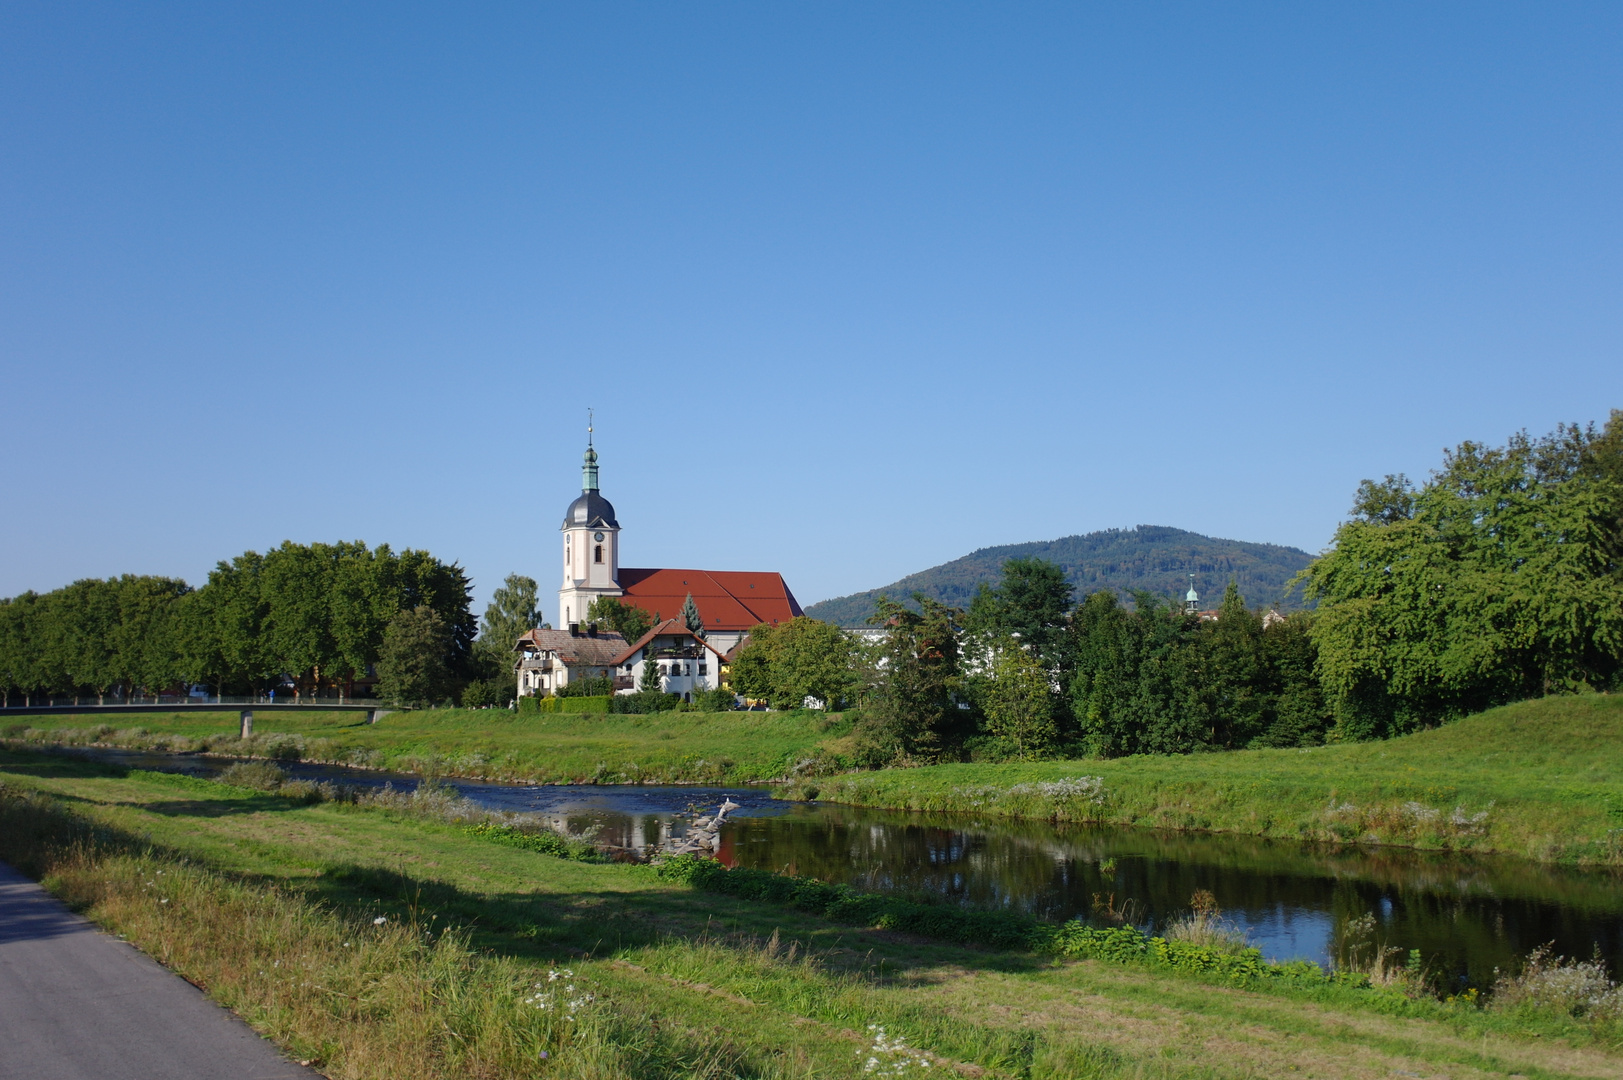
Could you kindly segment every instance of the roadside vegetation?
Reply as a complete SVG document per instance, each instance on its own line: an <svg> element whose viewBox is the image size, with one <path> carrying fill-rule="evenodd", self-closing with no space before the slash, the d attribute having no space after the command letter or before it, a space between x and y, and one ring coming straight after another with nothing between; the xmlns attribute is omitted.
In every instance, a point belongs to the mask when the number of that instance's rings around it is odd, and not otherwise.
<svg viewBox="0 0 1623 1080"><path fill-rule="evenodd" d="M934 1072L985 1077L1212 1078L1289 1075L1616 1076L1611 981L1583 964L1544 955L1491 994L1441 999L1400 963L1377 985L1359 970L1329 978L1309 965L1258 970L1249 951L1212 933L1221 912L1194 896L1190 915L1213 924L1180 937L1147 938L1127 926L1026 927L1026 941L977 940L973 912L853 894L831 906L826 885L680 859L662 868L583 862L484 839L435 811L283 796L261 766L256 788L112 769L54 756L12 753L0 755L0 857L40 878L63 899L191 979L300 1059L335 1077L850 1077ZM875 928L913 911L920 920L909 933ZM952 944L936 931L954 922L969 929Z"/></svg>

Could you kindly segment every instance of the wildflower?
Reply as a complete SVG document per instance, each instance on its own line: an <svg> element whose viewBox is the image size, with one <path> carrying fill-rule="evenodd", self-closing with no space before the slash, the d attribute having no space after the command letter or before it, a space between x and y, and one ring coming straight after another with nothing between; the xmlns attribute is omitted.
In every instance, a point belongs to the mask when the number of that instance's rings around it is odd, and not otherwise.
<svg viewBox="0 0 1623 1080"><path fill-rule="evenodd" d="M901 1037L889 1038L883 1026L871 1023L867 1028L873 1035L873 1044L864 1063L864 1072L876 1076L889 1077L906 1075L911 1068L928 1069L931 1064L927 1056L907 1046Z"/></svg>

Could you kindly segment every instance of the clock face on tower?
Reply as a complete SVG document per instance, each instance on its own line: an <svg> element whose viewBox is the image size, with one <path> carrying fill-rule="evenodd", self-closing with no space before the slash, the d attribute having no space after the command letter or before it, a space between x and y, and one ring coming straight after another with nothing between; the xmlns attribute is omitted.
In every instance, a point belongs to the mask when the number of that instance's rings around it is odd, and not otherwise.
<svg viewBox="0 0 1623 1080"><path fill-rule="evenodd" d="M604 538L604 533L600 531L595 533L594 534L594 540L601 542Z"/></svg>

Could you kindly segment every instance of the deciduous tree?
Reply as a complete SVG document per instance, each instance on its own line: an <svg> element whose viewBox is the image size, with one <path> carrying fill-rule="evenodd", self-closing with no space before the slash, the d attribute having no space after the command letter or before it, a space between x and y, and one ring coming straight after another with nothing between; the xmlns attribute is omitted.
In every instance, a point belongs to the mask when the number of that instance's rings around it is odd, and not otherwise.
<svg viewBox="0 0 1623 1080"><path fill-rule="evenodd" d="M1034 651L1017 639L1007 639L996 649L992 665L992 677L986 687L985 711L988 727L992 733L1012 741L1022 756L1033 756L1047 749L1057 733L1054 697L1047 667Z"/></svg>
<svg viewBox="0 0 1623 1080"><path fill-rule="evenodd" d="M1538 440L1519 434L1499 449L1466 442L1445 456L1443 466L1419 487L1398 476L1360 486L1351 519L1338 529L1333 546L1305 572L1308 595L1321 603L1314 629L1319 674L1336 708L1338 728L1346 738L1367 738L1399 733L1505 702L1580 687L1611 688L1623 670L1623 569L1619 563L1623 495L1614 461L1623 414L1614 412L1604 432L1565 426Z"/></svg>
<svg viewBox="0 0 1623 1080"><path fill-rule="evenodd" d="M761 624L752 629L746 642L736 653L731 671L732 689L748 698L767 701L774 709L800 709L808 699L814 699L830 710L845 709L851 702L858 680L855 664L855 643L840 627L801 615L778 625Z"/></svg>
<svg viewBox="0 0 1623 1080"><path fill-rule="evenodd" d="M625 638L628 644L635 644L655 623L655 617L644 609L615 597L596 597L588 611L588 620L597 622Z"/></svg>
<svg viewBox="0 0 1623 1080"><path fill-rule="evenodd" d="M402 705L426 705L449 698L452 686L452 665L453 647L452 632L440 615L426 604L398 613L386 629L377 668L379 680L377 686L378 695L385 700Z"/></svg>
<svg viewBox="0 0 1623 1080"><path fill-rule="evenodd" d="M883 596L870 623L883 626L887 632L878 654L866 734L883 753L933 760L942 756L966 733L957 692L961 675L958 636L962 611L915 592L916 611Z"/></svg>
<svg viewBox="0 0 1623 1080"><path fill-rule="evenodd" d="M493 590L491 600L485 610L478 637L474 644L475 666L480 677L486 680L506 679L511 675L514 661L514 647L520 636L543 625L543 614L538 605L538 583L532 578L515 573L507 575L503 585Z"/></svg>

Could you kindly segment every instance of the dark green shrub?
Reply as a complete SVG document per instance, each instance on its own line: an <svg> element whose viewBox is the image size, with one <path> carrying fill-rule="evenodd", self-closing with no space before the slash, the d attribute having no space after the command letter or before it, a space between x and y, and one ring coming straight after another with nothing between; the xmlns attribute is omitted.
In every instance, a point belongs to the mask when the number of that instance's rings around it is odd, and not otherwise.
<svg viewBox="0 0 1623 1080"><path fill-rule="evenodd" d="M472 679L463 689L459 705L465 708L501 707L507 705L515 696L514 682L510 678Z"/></svg>
<svg viewBox="0 0 1623 1080"><path fill-rule="evenodd" d="M557 689L555 696L561 698L606 696L613 693L613 678L609 676L589 676L572 681Z"/></svg>
<svg viewBox="0 0 1623 1080"><path fill-rule="evenodd" d="M655 691L640 691L632 694L619 694L612 697L608 711L619 714L644 714L674 710L679 705L683 703L680 695Z"/></svg>
<svg viewBox="0 0 1623 1080"><path fill-rule="evenodd" d="M720 712L733 710L736 706L736 697L731 690L723 688L718 688L695 693L693 703L697 710L703 712Z"/></svg>

